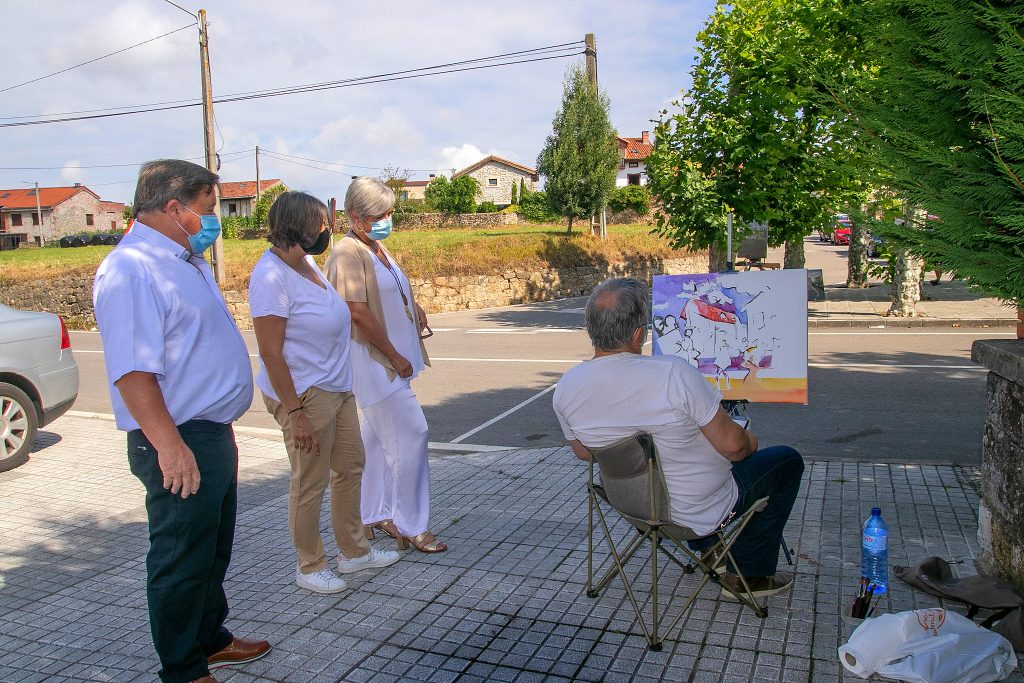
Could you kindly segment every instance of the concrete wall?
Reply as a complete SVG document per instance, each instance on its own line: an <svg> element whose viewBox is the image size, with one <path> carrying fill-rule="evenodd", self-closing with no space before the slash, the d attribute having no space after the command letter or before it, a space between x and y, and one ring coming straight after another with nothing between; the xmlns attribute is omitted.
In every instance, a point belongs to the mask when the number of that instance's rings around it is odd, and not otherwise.
<svg viewBox="0 0 1024 683"><path fill-rule="evenodd" d="M660 273L674 274L707 272L707 254L696 254L685 258L667 260L655 259L626 263L559 269L530 270L510 269L495 275L459 276L412 280L418 302L430 313L484 308L585 295L608 276L627 275L640 278L649 283L652 276ZM0 288L0 303L20 309L46 311L60 314L71 328L89 329L95 326L91 297L93 275L79 275L47 280L37 280ZM241 328L250 330L252 326L246 292L228 291L223 294L230 310Z"/></svg>
<svg viewBox="0 0 1024 683"><path fill-rule="evenodd" d="M974 342L972 349L972 360L988 368L986 421L982 451L981 492L979 507L979 541L982 553L977 562L979 571L985 574L1001 576L1011 581L1020 589L1024 590L1024 464L1024 340L983 340Z"/></svg>
<svg viewBox="0 0 1024 683"><path fill-rule="evenodd" d="M617 172L616 179L616 187L624 187L628 185L628 175L640 174L640 185L646 185L648 180L645 161L636 161L622 160L620 163L620 168ZM632 168L628 165L631 163L636 163L638 167Z"/></svg>

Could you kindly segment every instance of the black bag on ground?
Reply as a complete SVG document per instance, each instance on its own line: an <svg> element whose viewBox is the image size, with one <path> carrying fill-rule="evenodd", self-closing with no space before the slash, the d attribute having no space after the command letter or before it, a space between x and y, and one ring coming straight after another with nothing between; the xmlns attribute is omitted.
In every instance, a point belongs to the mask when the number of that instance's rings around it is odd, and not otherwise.
<svg viewBox="0 0 1024 683"><path fill-rule="evenodd" d="M1012 585L997 578L979 575L958 578L954 576L947 561L933 555L914 567L893 567L895 576L910 585L929 594L957 601L969 605L968 617L973 619L980 609L993 610L992 614L980 624L1001 635L1011 642L1016 653L1024 651L1024 597Z"/></svg>

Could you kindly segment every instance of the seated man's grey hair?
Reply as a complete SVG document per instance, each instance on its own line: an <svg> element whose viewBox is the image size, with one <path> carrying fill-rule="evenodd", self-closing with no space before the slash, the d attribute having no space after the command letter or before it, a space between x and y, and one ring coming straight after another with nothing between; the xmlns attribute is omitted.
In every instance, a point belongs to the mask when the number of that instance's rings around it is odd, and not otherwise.
<svg viewBox="0 0 1024 683"><path fill-rule="evenodd" d="M163 159L147 162L141 166L134 197L133 212L135 216L152 211L162 211L169 201L176 199L183 204L188 204L210 191L219 181L218 175L201 166L187 161L174 159Z"/></svg>
<svg viewBox="0 0 1024 683"><path fill-rule="evenodd" d="M375 218L389 212L395 205L395 194L385 183L378 179L366 176L362 176L352 181L347 190L344 202L344 210L350 217L369 218Z"/></svg>
<svg viewBox="0 0 1024 683"><path fill-rule="evenodd" d="M633 278L613 278L605 281L594 289L587 302L585 310L585 321L588 334L595 348L606 351L620 348L626 345L638 328L646 328L650 320L649 291L645 284Z"/></svg>

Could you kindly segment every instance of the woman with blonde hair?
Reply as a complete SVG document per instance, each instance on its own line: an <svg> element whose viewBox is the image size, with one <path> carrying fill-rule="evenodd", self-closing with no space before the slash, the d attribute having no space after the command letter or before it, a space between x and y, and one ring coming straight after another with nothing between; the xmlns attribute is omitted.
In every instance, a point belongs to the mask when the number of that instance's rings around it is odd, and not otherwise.
<svg viewBox="0 0 1024 683"><path fill-rule="evenodd" d="M340 554L337 560L338 572L345 573L387 566L400 559L396 552L371 549L364 535L359 506L364 453L353 392L350 354L351 319L347 305L318 269L312 255L324 253L330 240L326 205L302 192L285 192L276 199L268 214L270 247L256 264L249 284L249 303L260 356L260 368L255 383L263 391L265 405L281 427L291 467L289 495L289 528L298 557L295 582L302 588L321 593L334 593L343 590L347 584L328 567L319 527L320 513L326 487L330 484L333 532Z"/></svg>
<svg viewBox="0 0 1024 683"><path fill-rule="evenodd" d="M353 387L362 416L361 431L367 457L362 489L362 514L369 538L377 528L399 541L399 550L408 542L422 552L441 552L448 548L428 529L429 511L428 430L424 414L409 383L430 363L421 339L430 335L425 312L415 301L409 280L381 242L390 235L395 197L391 189L377 178L359 177L350 184L345 199L345 210L352 226L348 233L339 241L324 267L328 278L348 304L352 318Z"/></svg>

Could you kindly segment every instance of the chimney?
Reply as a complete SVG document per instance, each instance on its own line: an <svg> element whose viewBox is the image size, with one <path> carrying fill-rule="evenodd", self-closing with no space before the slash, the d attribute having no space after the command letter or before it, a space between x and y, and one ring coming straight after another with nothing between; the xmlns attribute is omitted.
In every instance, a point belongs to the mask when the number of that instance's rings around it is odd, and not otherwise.
<svg viewBox="0 0 1024 683"><path fill-rule="evenodd" d="M431 179L433 179L435 178L435 174L429 174L429 178Z"/></svg>
<svg viewBox="0 0 1024 683"><path fill-rule="evenodd" d="M645 144L650 144L650 140L649 131L642 131L641 138L641 142Z"/></svg>
<svg viewBox="0 0 1024 683"><path fill-rule="evenodd" d="M74 185L74 187L81 187L81 183L77 182L75 182Z"/></svg>

